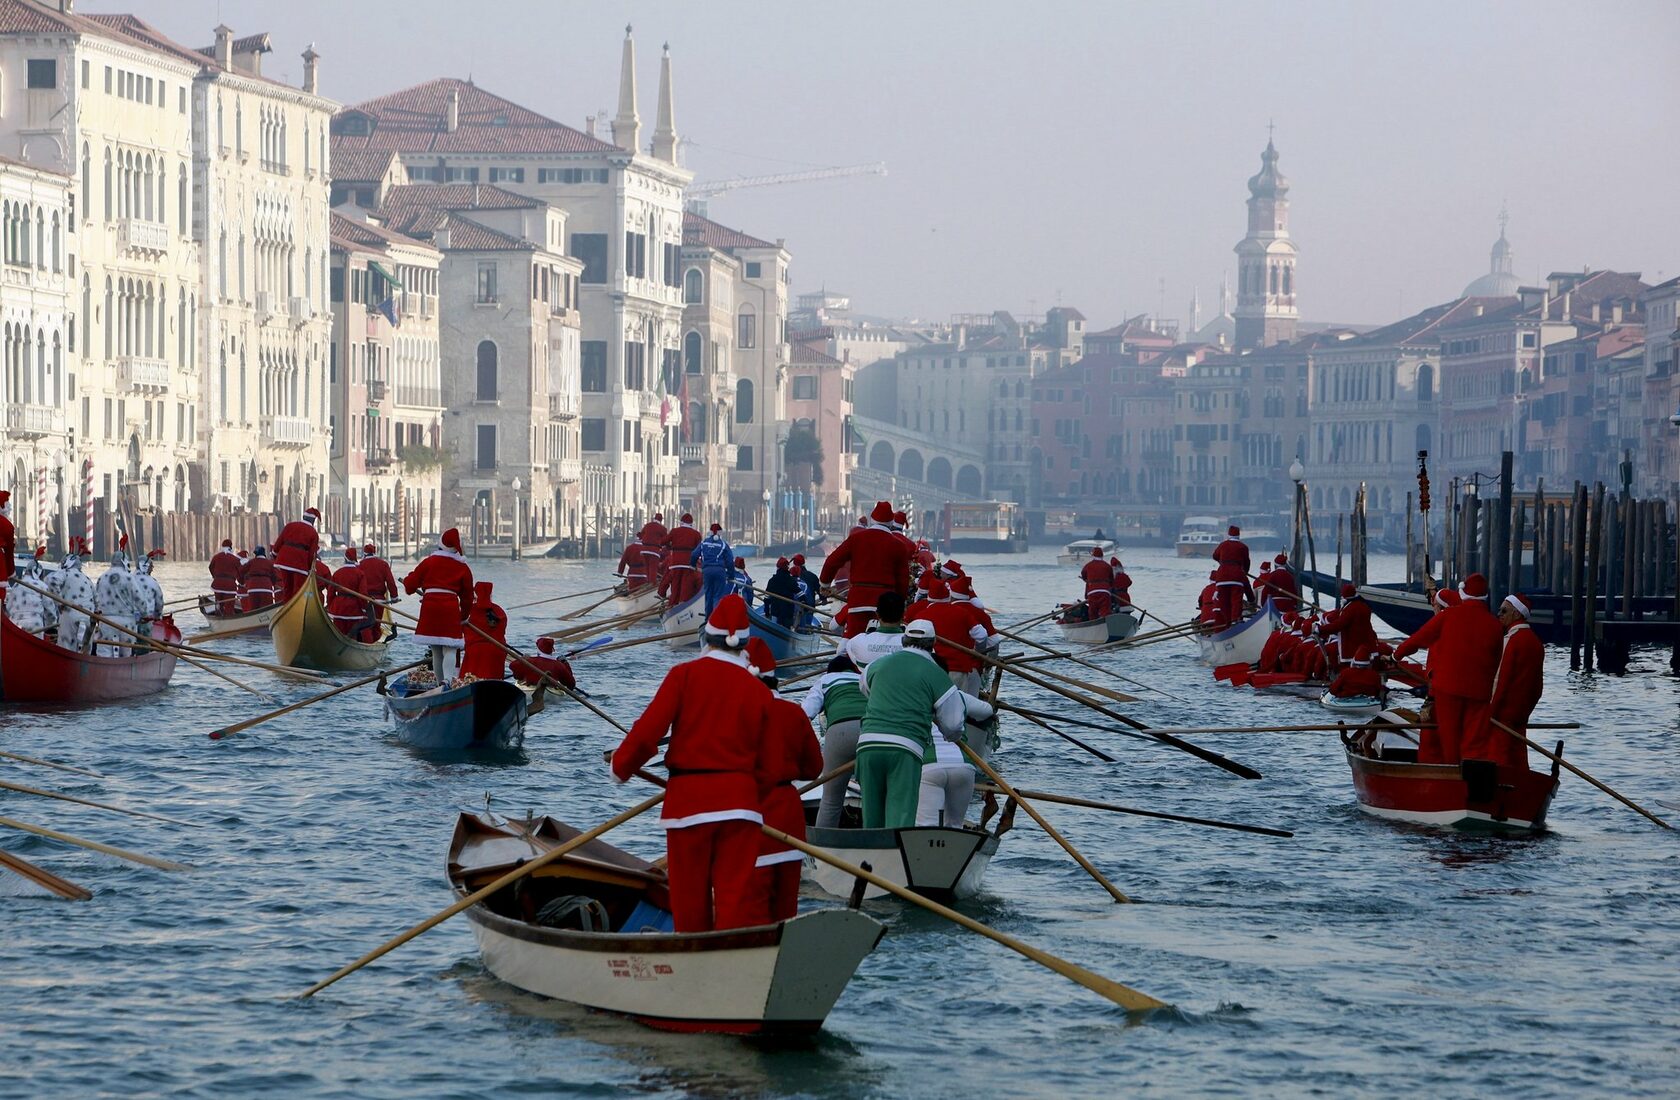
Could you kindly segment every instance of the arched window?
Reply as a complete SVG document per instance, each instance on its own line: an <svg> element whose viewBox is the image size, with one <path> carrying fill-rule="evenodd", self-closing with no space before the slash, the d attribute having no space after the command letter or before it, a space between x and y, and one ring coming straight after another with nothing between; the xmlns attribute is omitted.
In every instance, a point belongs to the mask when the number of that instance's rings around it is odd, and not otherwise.
<svg viewBox="0 0 1680 1100"><path fill-rule="evenodd" d="M90 149L88 143L84 142L81 161L81 200L80 204L84 219L90 210L89 201L91 182L91 164Z"/></svg>
<svg viewBox="0 0 1680 1100"><path fill-rule="evenodd" d="M684 276L684 304L699 304L703 302L704 278L699 268L689 268Z"/></svg>
<svg viewBox="0 0 1680 1100"><path fill-rule="evenodd" d="M60 216L57 210L54 210L51 221L51 262L53 271L62 273L62 246Z"/></svg>
<svg viewBox="0 0 1680 1100"><path fill-rule="evenodd" d="M1017 400L1025 399L1025 389L1023 381L1017 380L1015 390L1015 396ZM1019 420L1019 413L1016 418ZM1019 422L1016 427L1019 428Z"/></svg>
<svg viewBox="0 0 1680 1100"><path fill-rule="evenodd" d="M1282 292L1286 297L1292 294L1292 265L1284 265L1282 272Z"/></svg>
<svg viewBox="0 0 1680 1100"><path fill-rule="evenodd" d="M698 331L690 331L684 336L683 349L684 369L686 374L697 375L702 374L703 340ZM691 270L690 274L696 273Z"/></svg>
<svg viewBox="0 0 1680 1100"><path fill-rule="evenodd" d="M1433 401L1434 385L1434 370L1430 364L1424 363L1418 369L1416 386L1417 394L1417 400L1421 403Z"/></svg>
<svg viewBox="0 0 1680 1100"><path fill-rule="evenodd" d="M737 423L752 423L754 418L754 391L753 384L750 380L743 378L738 381L736 389L736 414L735 418Z"/></svg>
<svg viewBox="0 0 1680 1100"><path fill-rule="evenodd" d="M496 344L488 339L480 342L477 347L477 376L476 400L484 402L493 402L497 400L498 380L498 352Z"/></svg>
<svg viewBox="0 0 1680 1100"><path fill-rule="evenodd" d="M1427 451L1431 449L1432 441L1432 432L1429 424L1418 424L1415 433L1415 450L1420 451Z"/></svg>
<svg viewBox="0 0 1680 1100"><path fill-rule="evenodd" d="M108 275L105 280L102 324L104 339L104 355L109 360L113 355L113 337L114 321L113 306L114 302L112 280Z"/></svg>
<svg viewBox="0 0 1680 1100"><path fill-rule="evenodd" d="M688 405L685 415L685 426L687 430L689 442L705 444L708 440L707 425L704 406L698 402L692 402Z"/></svg>
<svg viewBox="0 0 1680 1100"><path fill-rule="evenodd" d="M179 230L182 236L187 236L189 232L189 194L186 168L184 164L178 168L178 181L177 190Z"/></svg>

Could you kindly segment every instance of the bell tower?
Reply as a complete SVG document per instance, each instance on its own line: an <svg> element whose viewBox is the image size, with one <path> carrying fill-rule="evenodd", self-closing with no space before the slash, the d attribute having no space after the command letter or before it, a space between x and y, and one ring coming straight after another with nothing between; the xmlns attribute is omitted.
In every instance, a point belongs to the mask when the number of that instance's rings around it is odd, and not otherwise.
<svg viewBox="0 0 1680 1100"><path fill-rule="evenodd" d="M1235 246L1239 270L1235 337L1237 350L1249 350L1295 340L1297 323L1295 268L1298 250L1288 234L1288 181L1277 168L1279 155L1272 141L1269 126L1268 143L1262 154L1262 170L1249 179L1247 236Z"/></svg>

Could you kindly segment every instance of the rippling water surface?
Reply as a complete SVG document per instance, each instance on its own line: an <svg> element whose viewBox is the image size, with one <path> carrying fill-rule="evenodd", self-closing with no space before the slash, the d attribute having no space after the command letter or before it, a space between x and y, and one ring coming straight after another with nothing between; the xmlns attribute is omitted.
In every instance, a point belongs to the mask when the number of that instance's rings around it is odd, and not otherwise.
<svg viewBox="0 0 1680 1100"><path fill-rule="evenodd" d="M213 744L205 732L268 707L185 665L165 694L119 709L0 713L0 747L102 771L100 780L0 761L3 777L190 819L188 829L0 791L0 813L194 864L191 874L169 874L6 831L0 844L94 890L89 904L49 900L11 875L0 880L0 1094L351 1097L647 1094L876 1096L1199 1094L1676 1095L1680 1014L1680 841L1567 775L1543 837L1515 841L1399 827L1360 814L1334 734L1229 735L1199 739L1266 774L1248 783L1171 750L1096 731L1077 731L1122 759L1107 765L1030 726L1006 725L1003 768L1018 785L1296 830L1285 840L1049 806L1047 816L1140 905L1118 906L1022 814L968 912L979 920L1179 1006L1139 1023L1076 985L982 939L890 900L869 905L891 927L813 1042L791 1047L661 1033L519 992L487 975L465 921L446 923L306 1003L286 998L451 901L443 880L443 852L458 808L548 812L587 826L648 793L612 784L599 755L618 735L577 706L555 705L530 723L525 760L503 765L427 760L395 743L376 694L359 690ZM1662 674L1668 654L1643 653L1626 679L1573 674L1553 650L1544 716L1582 721L1567 755L1635 799L1680 801L1676 681ZM1153 688L1126 711L1160 726L1322 721L1315 705L1215 687L1186 642L1165 642L1102 661ZM1029 618L1080 586L1045 550L971 559L978 590L1003 622ZM626 724L641 710L673 656L653 644L580 660L579 679ZM604 584L601 563L481 562L504 606ZM1186 618L1203 569L1159 549L1126 554L1139 601L1172 622ZM553 606L512 612L518 645L557 625ZM1004 698L1067 714L1077 705L1008 680ZM651 856L662 843L651 816L611 838ZM171 598L200 586L203 566L166 565L162 575ZM281 699L302 698L308 687L227 669ZM268 656L262 637L222 643L231 653Z"/></svg>

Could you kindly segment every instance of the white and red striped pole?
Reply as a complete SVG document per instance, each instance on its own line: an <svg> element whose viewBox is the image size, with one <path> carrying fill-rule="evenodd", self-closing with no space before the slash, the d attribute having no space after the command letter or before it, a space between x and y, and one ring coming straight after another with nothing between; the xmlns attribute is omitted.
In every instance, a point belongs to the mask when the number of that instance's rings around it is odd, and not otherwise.
<svg viewBox="0 0 1680 1100"><path fill-rule="evenodd" d="M47 468L43 465L37 469L37 517L35 526L37 536L36 545L45 545L48 535L47 500Z"/></svg>
<svg viewBox="0 0 1680 1100"><path fill-rule="evenodd" d="M84 461L84 539L91 550L94 533L93 487L94 481L94 465L91 457Z"/></svg>

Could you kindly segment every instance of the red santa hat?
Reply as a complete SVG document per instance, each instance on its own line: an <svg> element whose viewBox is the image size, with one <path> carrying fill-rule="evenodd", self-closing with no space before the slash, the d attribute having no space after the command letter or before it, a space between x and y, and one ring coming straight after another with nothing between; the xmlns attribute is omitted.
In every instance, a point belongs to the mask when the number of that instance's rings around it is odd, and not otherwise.
<svg viewBox="0 0 1680 1100"><path fill-rule="evenodd" d="M795 564L803 565L807 562L805 556L801 553L796 553L791 557L791 562Z"/></svg>
<svg viewBox="0 0 1680 1100"><path fill-rule="evenodd" d="M1228 527L1227 534L1231 537L1235 537L1240 535L1240 526L1233 524Z"/></svg>
<svg viewBox="0 0 1680 1100"><path fill-rule="evenodd" d="M1513 593L1505 597L1502 606L1509 606L1514 610L1526 621L1530 616L1530 605L1517 594Z"/></svg>
<svg viewBox="0 0 1680 1100"><path fill-rule="evenodd" d="M224 538L221 542L221 547L225 549L232 550L232 543L230 538Z"/></svg>
<svg viewBox="0 0 1680 1100"><path fill-rule="evenodd" d="M1467 599L1486 600L1489 593L1488 584L1485 576L1479 573L1472 573L1459 585L1460 596Z"/></svg>
<svg viewBox="0 0 1680 1100"><path fill-rule="evenodd" d="M1340 595L1343 600L1354 598L1357 594L1357 588L1352 582L1348 581L1342 584L1340 590Z"/></svg>
<svg viewBox="0 0 1680 1100"><path fill-rule="evenodd" d="M1461 602L1460 592L1452 589L1443 588L1436 591L1434 598L1434 602L1437 607L1444 610L1449 607L1455 606Z"/></svg>
<svg viewBox="0 0 1680 1100"><path fill-rule="evenodd" d="M314 525L318 525L321 517L320 511L314 507L309 507L304 510L303 517L304 519Z"/></svg>
<svg viewBox="0 0 1680 1100"><path fill-rule="evenodd" d="M1262 561L1259 567L1259 571L1262 573L1269 572L1273 563L1266 561Z"/></svg>
<svg viewBox="0 0 1680 1100"><path fill-rule="evenodd" d="M686 512L680 515L680 522L683 524L690 524L694 523L692 514Z"/></svg>
<svg viewBox="0 0 1680 1100"><path fill-rule="evenodd" d="M362 548L363 554L369 556L376 554L377 550L376 545L371 542L367 542Z"/></svg>
<svg viewBox="0 0 1680 1100"><path fill-rule="evenodd" d="M744 644L749 634L751 625L746 604L738 593L731 593L720 600L709 617L704 628L706 634L722 639L729 648L738 648Z"/></svg>
<svg viewBox="0 0 1680 1100"><path fill-rule="evenodd" d="M553 653L555 646L554 639L546 636L537 638L536 649L545 655Z"/></svg>
<svg viewBox="0 0 1680 1100"><path fill-rule="evenodd" d="M353 563L357 561L357 552L354 546L347 546L344 551L344 559L346 563Z"/></svg>
<svg viewBox="0 0 1680 1100"><path fill-rule="evenodd" d="M959 576L951 580L946 586L953 598L972 599L974 595L971 578L964 576Z"/></svg>
<svg viewBox="0 0 1680 1100"><path fill-rule="evenodd" d="M493 582L487 581L479 581L474 584L475 593L480 603L490 603L493 587Z"/></svg>
<svg viewBox="0 0 1680 1100"><path fill-rule="evenodd" d="M802 575L805 571L803 566L796 563L790 565L789 568L790 575L797 577Z"/></svg>
<svg viewBox="0 0 1680 1100"><path fill-rule="evenodd" d="M893 522L901 526L906 526L908 523L908 517L906 512L902 511L894 511L892 518Z"/></svg>
<svg viewBox="0 0 1680 1100"><path fill-rule="evenodd" d="M918 549L930 549L930 543L925 539L918 539L916 542Z"/></svg>
<svg viewBox="0 0 1680 1100"><path fill-rule="evenodd" d="M940 574L947 578L965 575L965 571L961 564L953 559L949 559L939 567Z"/></svg>
<svg viewBox="0 0 1680 1100"><path fill-rule="evenodd" d="M462 552L462 548L460 536L458 529L453 527L445 530L440 538L441 546L458 554Z"/></svg>
<svg viewBox="0 0 1680 1100"><path fill-rule="evenodd" d="M932 570L924 570L918 577L916 583L916 587L920 590L925 592L936 577Z"/></svg>
<svg viewBox="0 0 1680 1100"><path fill-rule="evenodd" d="M790 563L788 558L784 557L779 557L776 562L776 569L787 569Z"/></svg>
<svg viewBox="0 0 1680 1100"><path fill-rule="evenodd" d="M1286 552L1280 551L1273 560L1278 565L1287 565L1288 561Z"/></svg>
<svg viewBox="0 0 1680 1100"><path fill-rule="evenodd" d="M758 637L750 637L746 645L746 655L750 670L755 676L764 677L774 675L776 668L776 662L772 651L766 642Z"/></svg>
<svg viewBox="0 0 1680 1100"><path fill-rule="evenodd" d="M720 533L722 529L720 524L712 523L709 527L710 533L715 534Z"/></svg>
<svg viewBox="0 0 1680 1100"><path fill-rule="evenodd" d="M243 560L249 557L248 551L242 549L238 553L238 557Z"/></svg>
<svg viewBox="0 0 1680 1100"><path fill-rule="evenodd" d="M1102 548L1093 546L1090 552L1092 557L1099 559L1103 557L1103 552Z"/></svg>
<svg viewBox="0 0 1680 1100"><path fill-rule="evenodd" d="M734 560L734 564L737 569L745 569L745 558L738 556Z"/></svg>
<svg viewBox="0 0 1680 1100"><path fill-rule="evenodd" d="M947 601L950 597L950 588L944 580L934 577L927 586L927 596L930 601Z"/></svg>
<svg viewBox="0 0 1680 1100"><path fill-rule="evenodd" d="M1117 556L1111 556L1109 560L1110 565L1115 568L1121 568L1122 564Z"/></svg>
<svg viewBox="0 0 1680 1100"><path fill-rule="evenodd" d="M870 514L870 520L878 524L889 524L892 520L894 511L890 502L883 500L876 503Z"/></svg>
<svg viewBox="0 0 1680 1100"><path fill-rule="evenodd" d="M653 516L653 522L663 522L663 514L660 512L656 512Z"/></svg>

